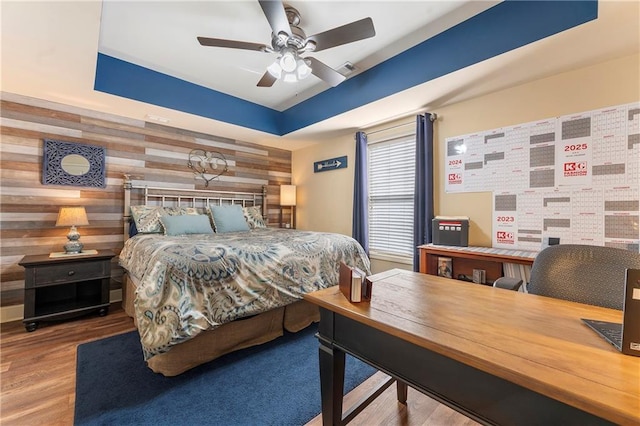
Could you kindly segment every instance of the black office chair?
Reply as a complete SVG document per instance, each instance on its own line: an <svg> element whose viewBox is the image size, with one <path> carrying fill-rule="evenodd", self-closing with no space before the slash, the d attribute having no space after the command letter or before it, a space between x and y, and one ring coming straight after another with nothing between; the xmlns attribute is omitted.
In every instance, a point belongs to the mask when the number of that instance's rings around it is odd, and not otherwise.
<svg viewBox="0 0 640 426"><path fill-rule="evenodd" d="M532 267L530 281L526 287L529 293L621 310L623 305L625 282L625 268L640 268L640 253L609 247L582 245L564 244L551 246L541 251L536 257Z"/></svg>

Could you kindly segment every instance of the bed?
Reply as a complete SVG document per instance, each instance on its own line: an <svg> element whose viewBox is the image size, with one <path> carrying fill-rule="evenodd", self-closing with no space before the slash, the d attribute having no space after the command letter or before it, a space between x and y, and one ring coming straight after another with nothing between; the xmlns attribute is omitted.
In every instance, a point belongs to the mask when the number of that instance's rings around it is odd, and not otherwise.
<svg viewBox="0 0 640 426"><path fill-rule="evenodd" d="M293 230L267 227L260 213L266 211L266 187L260 193L181 190L134 185L128 178L125 182L125 222L132 222L126 228L125 243L119 257L120 264L126 272L123 284L123 307L133 319L139 332L145 360L152 370L167 376L173 376L232 351L270 341L282 335L285 331L296 332L319 320L318 308L302 300L305 293L337 284L340 261L370 271L369 260L361 246L352 238L339 234Z"/></svg>

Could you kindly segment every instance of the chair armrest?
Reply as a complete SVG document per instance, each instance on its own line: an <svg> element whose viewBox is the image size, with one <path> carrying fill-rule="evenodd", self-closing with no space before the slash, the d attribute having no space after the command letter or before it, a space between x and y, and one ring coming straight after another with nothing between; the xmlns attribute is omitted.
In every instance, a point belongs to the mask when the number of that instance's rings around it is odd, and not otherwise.
<svg viewBox="0 0 640 426"><path fill-rule="evenodd" d="M510 277L501 277L494 281L493 286L494 287L506 289L516 291L518 291L524 281L521 279Z"/></svg>

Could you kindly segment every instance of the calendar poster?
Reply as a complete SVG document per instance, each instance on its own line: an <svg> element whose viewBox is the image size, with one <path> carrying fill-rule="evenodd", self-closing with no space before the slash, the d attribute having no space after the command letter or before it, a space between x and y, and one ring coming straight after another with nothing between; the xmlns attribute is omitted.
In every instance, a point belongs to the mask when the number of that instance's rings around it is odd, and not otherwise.
<svg viewBox="0 0 640 426"><path fill-rule="evenodd" d="M494 192L492 241L494 247L528 250L539 250L546 237L560 238L561 243L571 243L614 246L640 252L640 194L640 103L632 103L459 136L446 139L445 166L445 192Z"/></svg>

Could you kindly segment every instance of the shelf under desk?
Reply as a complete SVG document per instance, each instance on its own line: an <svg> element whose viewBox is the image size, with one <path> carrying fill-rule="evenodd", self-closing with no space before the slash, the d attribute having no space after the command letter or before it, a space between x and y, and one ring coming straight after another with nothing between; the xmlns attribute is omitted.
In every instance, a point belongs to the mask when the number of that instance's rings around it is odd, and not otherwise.
<svg viewBox="0 0 640 426"><path fill-rule="evenodd" d="M513 250L488 247L462 247L427 244L418 247L420 255L420 272L432 275L438 275L438 258L443 257L450 258L452 262L452 277L456 278L461 275L472 277L474 269L482 269L486 271L486 280L488 284L505 275L503 264L523 265L530 268L538 252L534 251Z"/></svg>

